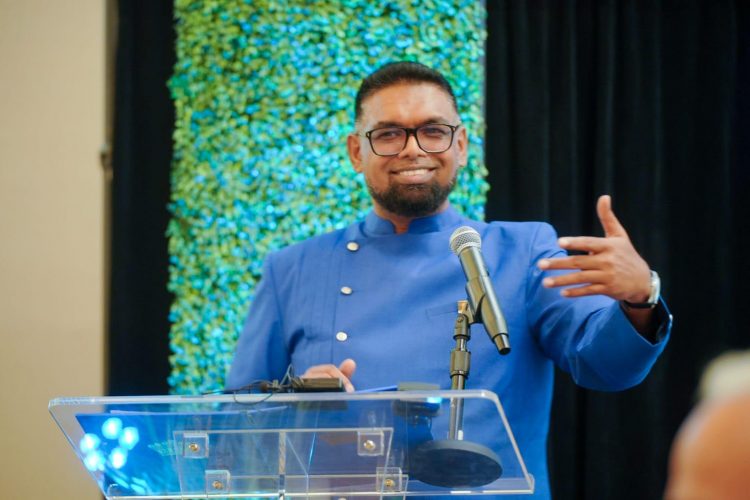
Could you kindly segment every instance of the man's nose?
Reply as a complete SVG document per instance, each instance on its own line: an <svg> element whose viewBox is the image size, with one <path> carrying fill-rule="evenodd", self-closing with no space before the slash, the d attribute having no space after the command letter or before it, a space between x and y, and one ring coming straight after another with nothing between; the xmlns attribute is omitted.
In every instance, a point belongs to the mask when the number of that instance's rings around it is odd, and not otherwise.
<svg viewBox="0 0 750 500"><path fill-rule="evenodd" d="M413 157L422 156L426 154L419 146L415 133L412 133L407 136L406 144L399 156L406 157Z"/></svg>

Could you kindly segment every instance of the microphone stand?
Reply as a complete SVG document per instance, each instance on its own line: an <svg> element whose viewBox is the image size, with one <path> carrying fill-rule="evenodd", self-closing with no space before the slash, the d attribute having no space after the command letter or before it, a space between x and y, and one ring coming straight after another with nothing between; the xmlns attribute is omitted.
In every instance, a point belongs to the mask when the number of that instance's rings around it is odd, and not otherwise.
<svg viewBox="0 0 750 500"><path fill-rule="evenodd" d="M416 479L428 484L451 488L462 487L476 487L491 483L502 475L502 468L499 457L490 449L481 444L463 439L463 417L464 399L451 397L448 435L447 439L427 441L418 446L411 461L410 474ZM470 336L470 326L477 322L467 300L460 300L458 304L458 313L454 328L454 337L457 346L451 352L450 374L452 382L451 390L463 390L470 371L470 352L467 347Z"/></svg>
<svg viewBox="0 0 750 500"><path fill-rule="evenodd" d="M455 348L451 351L450 372L452 390L463 390L469 375L471 354L467 344L471 337L470 326L473 322L473 316L467 300L458 300L458 314L455 322L453 339L457 341ZM463 419L463 398L455 398L451 400L448 438L455 440L463 439L462 423Z"/></svg>

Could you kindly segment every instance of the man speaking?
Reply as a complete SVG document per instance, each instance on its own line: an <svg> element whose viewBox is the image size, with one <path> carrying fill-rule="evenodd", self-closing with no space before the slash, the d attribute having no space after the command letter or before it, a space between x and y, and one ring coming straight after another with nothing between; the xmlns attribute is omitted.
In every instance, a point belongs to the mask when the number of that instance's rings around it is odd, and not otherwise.
<svg viewBox="0 0 750 500"><path fill-rule="evenodd" d="M485 340L472 344L472 376L466 388L485 388L498 394L528 470L537 478L534 498L550 498L545 455L553 386L554 364L570 374L578 385L597 390L621 390L637 384L645 377L667 342L672 320L659 296L658 276L638 254L612 210L609 196L600 197L596 209L606 236L559 238L547 223L476 222L459 215L447 202L459 169L466 165L468 140L451 86L441 74L419 63L402 62L385 65L364 79L355 100L355 130L347 139L348 154L355 170L364 176L374 206L363 221L270 254L240 338L226 387L236 388L256 380L281 379L290 364L306 377L340 377L349 391L418 380L450 387L448 368L457 301L466 298L466 279L458 259L451 251L448 240L455 229L464 225L475 229L481 237L483 258L510 331L511 353L501 358L495 346ZM463 418L481 421L483 414L468 414ZM567 256L566 250L576 250L581 255Z"/></svg>

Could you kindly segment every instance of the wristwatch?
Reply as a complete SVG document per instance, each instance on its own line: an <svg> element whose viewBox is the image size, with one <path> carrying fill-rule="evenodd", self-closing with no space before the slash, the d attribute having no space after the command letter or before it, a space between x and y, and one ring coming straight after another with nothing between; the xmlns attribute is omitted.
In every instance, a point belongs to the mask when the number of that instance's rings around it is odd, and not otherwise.
<svg viewBox="0 0 750 500"><path fill-rule="evenodd" d="M656 271L650 270L650 291L649 296L646 302L639 303L635 303L627 301L622 301L627 308L642 309L652 309L658 304L660 297L661 282L659 276Z"/></svg>

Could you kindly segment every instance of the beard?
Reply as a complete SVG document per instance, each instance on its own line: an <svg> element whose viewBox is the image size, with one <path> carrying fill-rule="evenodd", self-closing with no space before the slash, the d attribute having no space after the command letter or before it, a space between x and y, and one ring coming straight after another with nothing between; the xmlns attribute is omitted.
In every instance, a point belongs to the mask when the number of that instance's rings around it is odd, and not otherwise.
<svg viewBox="0 0 750 500"><path fill-rule="evenodd" d="M449 183L442 185L436 181L426 184L405 184L391 183L385 190L379 191L367 182L368 190L372 198L387 211L405 217L422 217L434 214L444 203L456 185L456 174Z"/></svg>

